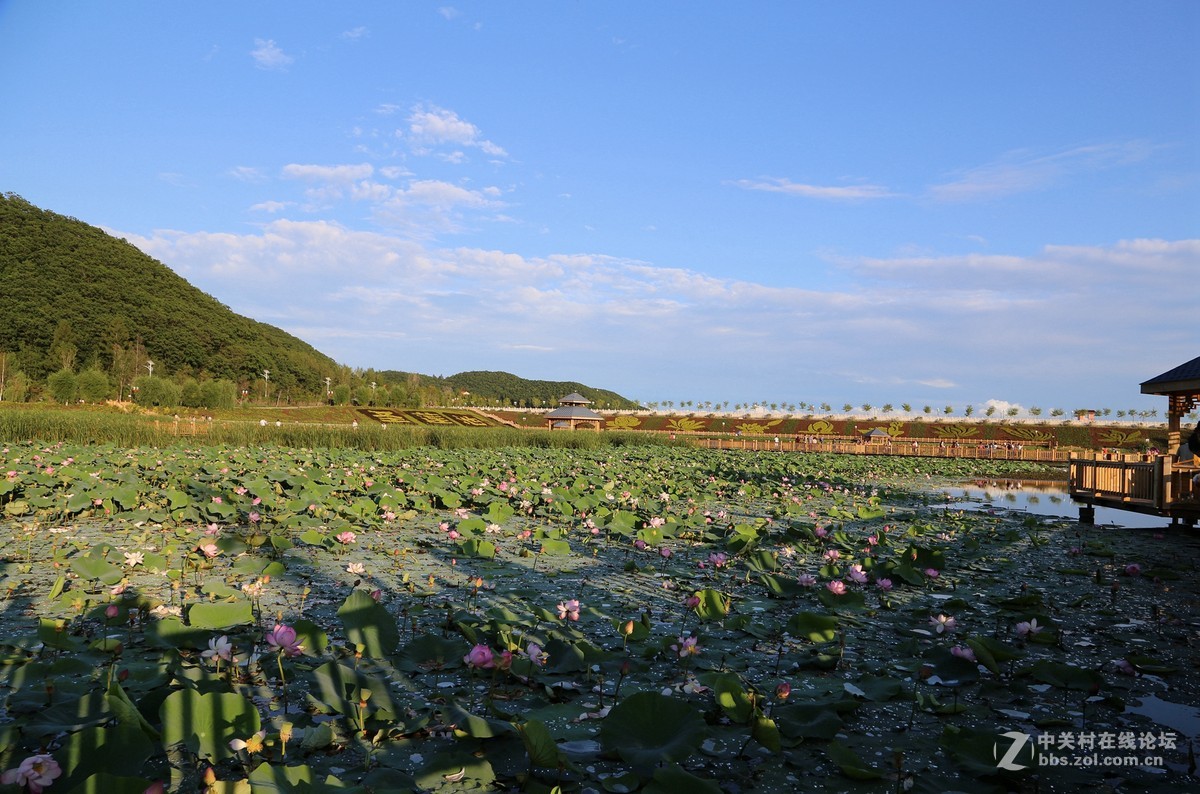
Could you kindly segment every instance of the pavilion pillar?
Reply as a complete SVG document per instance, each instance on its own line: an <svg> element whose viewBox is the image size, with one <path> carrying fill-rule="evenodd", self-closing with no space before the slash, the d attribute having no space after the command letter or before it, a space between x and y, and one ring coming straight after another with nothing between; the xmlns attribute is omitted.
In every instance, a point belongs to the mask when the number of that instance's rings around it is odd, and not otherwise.
<svg viewBox="0 0 1200 794"><path fill-rule="evenodd" d="M1173 456L1177 454L1181 441L1181 398L1173 395L1169 397L1168 418L1167 454Z"/></svg>

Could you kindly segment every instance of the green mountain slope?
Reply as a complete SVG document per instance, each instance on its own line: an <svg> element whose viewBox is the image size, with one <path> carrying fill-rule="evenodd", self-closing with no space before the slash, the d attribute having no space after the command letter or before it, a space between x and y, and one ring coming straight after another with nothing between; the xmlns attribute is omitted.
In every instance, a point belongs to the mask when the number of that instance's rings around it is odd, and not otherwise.
<svg viewBox="0 0 1200 794"><path fill-rule="evenodd" d="M271 387L286 398L319 398L326 393L325 377L355 390L355 399L367 400L366 383L373 380L402 387L400 404L444 402L465 391L494 405L555 406L560 397L577 391L604 408L634 407L632 402L615 393L574 383L527 380L505 372L468 372L446 377L391 371L351 371L292 335L234 312L134 246L82 221L38 208L17 195L0 193L0 353L8 354L6 366L39 383L58 370L95 367L108 373L115 383L126 385L147 374L146 361L154 361L153 375L225 379L234 383L261 382L263 369L269 370Z"/></svg>
<svg viewBox="0 0 1200 794"><path fill-rule="evenodd" d="M155 374L204 374L237 382L257 377L266 368L279 388L323 393L323 377L336 371L338 364L311 346L277 328L240 316L133 246L83 222L35 207L15 194L0 194L0 349L12 353L27 375L39 381L68 361L76 368L97 364L104 369L115 368L114 351L142 374L146 357L155 362Z"/></svg>

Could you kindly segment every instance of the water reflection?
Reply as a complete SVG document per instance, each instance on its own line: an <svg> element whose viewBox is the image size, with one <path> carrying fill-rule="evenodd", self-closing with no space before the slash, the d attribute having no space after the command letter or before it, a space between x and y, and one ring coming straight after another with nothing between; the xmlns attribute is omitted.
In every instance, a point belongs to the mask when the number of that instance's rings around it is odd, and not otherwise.
<svg viewBox="0 0 1200 794"><path fill-rule="evenodd" d="M1002 509L1008 511L1020 511L1032 514L1078 520L1080 505L1068 496L1066 483L1061 481L1008 480L992 481L979 480L945 489L939 492L942 498L954 503L960 509L975 510ZM1095 509L1095 523L1141 528L1162 528L1171 524L1168 518L1100 507Z"/></svg>

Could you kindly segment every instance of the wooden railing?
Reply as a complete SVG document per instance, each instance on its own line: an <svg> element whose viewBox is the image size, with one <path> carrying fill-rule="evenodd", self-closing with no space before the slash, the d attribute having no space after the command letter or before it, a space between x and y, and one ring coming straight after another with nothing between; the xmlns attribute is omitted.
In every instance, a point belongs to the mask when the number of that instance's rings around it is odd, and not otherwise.
<svg viewBox="0 0 1200 794"><path fill-rule="evenodd" d="M1146 507L1167 511L1179 509L1181 505L1200 504L1196 501L1200 488L1192 480L1200 471L1194 464L1181 464L1166 456L1110 455L1092 453L1069 460L1068 491L1073 498L1104 504L1123 503L1135 507Z"/></svg>
<svg viewBox="0 0 1200 794"><path fill-rule="evenodd" d="M906 438L893 439L891 443L865 442L846 437L809 440L780 437L778 442L772 437L744 436L702 437L688 438L691 443L707 448L744 450L876 455L903 457L930 457L1051 462L1067 462L1070 453L1042 446L989 444ZM684 438L691 434L679 434Z"/></svg>

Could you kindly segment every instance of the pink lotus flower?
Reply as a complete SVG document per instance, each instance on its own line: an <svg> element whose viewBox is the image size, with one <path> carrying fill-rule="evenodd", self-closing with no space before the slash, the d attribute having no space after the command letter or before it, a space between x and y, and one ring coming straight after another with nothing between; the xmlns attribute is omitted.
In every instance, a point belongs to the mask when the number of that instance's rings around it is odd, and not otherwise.
<svg viewBox="0 0 1200 794"><path fill-rule="evenodd" d="M857 584L865 584L868 580L868 576L863 570L861 564L854 564L850 569L847 574L852 581Z"/></svg>
<svg viewBox="0 0 1200 794"><path fill-rule="evenodd" d="M1125 576L1139 576L1141 572L1141 566L1137 563L1132 563L1124 566L1123 572Z"/></svg>
<svg viewBox="0 0 1200 794"><path fill-rule="evenodd" d="M572 599L564 602L560 602L557 606L557 612L560 620L565 620L578 621L580 617L580 601Z"/></svg>
<svg viewBox="0 0 1200 794"><path fill-rule="evenodd" d="M806 573L799 575L797 580L800 585L806 587L811 587L816 585L817 581L816 576Z"/></svg>
<svg viewBox="0 0 1200 794"><path fill-rule="evenodd" d="M282 624L276 624L264 637L271 650L290 657L298 656L302 653L303 647L299 642L295 628Z"/></svg>
<svg viewBox="0 0 1200 794"><path fill-rule="evenodd" d="M971 662L977 662L977 661L974 651L969 647L956 645L951 648L951 654L955 656Z"/></svg>
<svg viewBox="0 0 1200 794"><path fill-rule="evenodd" d="M217 504L221 504L223 500L220 496L213 496L211 499L212 503Z"/></svg>
<svg viewBox="0 0 1200 794"><path fill-rule="evenodd" d="M881 578L876 582L876 586L881 590L885 592L890 591L893 587L893 582L888 578Z"/></svg>
<svg viewBox="0 0 1200 794"><path fill-rule="evenodd" d="M635 539L633 546L640 551L645 549L647 545L644 540L640 539Z"/></svg>
<svg viewBox="0 0 1200 794"><path fill-rule="evenodd" d="M536 666L544 666L548 659L548 655L543 650L541 646L536 643L530 643L526 649L526 654L530 661Z"/></svg>
<svg viewBox="0 0 1200 794"><path fill-rule="evenodd" d="M956 627L956 618L942 614L929 618L930 625L934 627L934 631L938 634L948 633L953 632Z"/></svg>
<svg viewBox="0 0 1200 794"><path fill-rule="evenodd" d="M214 558L220 554L220 548L214 543L210 541L202 543L197 546L197 550L202 553L205 557L210 559Z"/></svg>
<svg viewBox="0 0 1200 794"><path fill-rule="evenodd" d="M664 546L660 548L659 552L660 556L664 559L669 559L672 555L672 551L668 548Z"/></svg>
<svg viewBox="0 0 1200 794"><path fill-rule="evenodd" d="M687 637L679 637L678 643L671 646L671 650L677 653L681 659L693 655L697 655L700 651L697 638L693 636Z"/></svg>
<svg viewBox="0 0 1200 794"><path fill-rule="evenodd" d="M494 655L492 651L488 646L481 644L476 644L463 659L464 663L472 667L479 669L490 669L494 667L495 663Z"/></svg>
<svg viewBox="0 0 1200 794"><path fill-rule="evenodd" d="M227 635L223 635L217 638L211 638L208 643L208 649L201 653L202 657L211 660L218 659L229 661L232 659L233 646Z"/></svg>
<svg viewBox="0 0 1200 794"><path fill-rule="evenodd" d="M1038 626L1036 617L1028 622L1024 621L1017 623L1014 628L1017 635L1023 638L1035 635L1043 630L1044 626Z"/></svg>
<svg viewBox="0 0 1200 794"><path fill-rule="evenodd" d="M251 511L248 516L250 522L255 523L259 522L261 518L261 514L256 511Z"/></svg>
<svg viewBox="0 0 1200 794"><path fill-rule="evenodd" d="M828 591L836 595L840 596L845 594L847 588L844 582L839 580L834 580L827 583L826 587Z"/></svg>
<svg viewBox="0 0 1200 794"><path fill-rule="evenodd" d="M700 599L697 595L693 595L685 598L685 607L688 609L694 609L698 607L700 603Z"/></svg>
<svg viewBox="0 0 1200 794"><path fill-rule="evenodd" d="M40 794L44 788L51 785L62 773L61 766L48 754L39 754L25 758L18 767L5 771L0 777L0 783L27 787L32 794Z"/></svg>
<svg viewBox="0 0 1200 794"><path fill-rule="evenodd" d="M933 568L926 568L924 573L928 578L935 579L939 577L939 571Z"/></svg>
<svg viewBox="0 0 1200 794"><path fill-rule="evenodd" d="M357 537L355 533L351 531L344 531L334 536L336 541L344 545L348 545L354 543Z"/></svg>
<svg viewBox="0 0 1200 794"><path fill-rule="evenodd" d="M824 528L820 527L816 527L814 530L814 534L819 538L824 538L828 535L828 531Z"/></svg>
<svg viewBox="0 0 1200 794"><path fill-rule="evenodd" d="M713 566L715 568L719 569L725 567L728 561L728 558L726 554L721 552L710 553L708 560Z"/></svg>
<svg viewBox="0 0 1200 794"><path fill-rule="evenodd" d="M834 562L840 558L840 552L835 549L828 549L824 554L825 559L830 562Z"/></svg>

